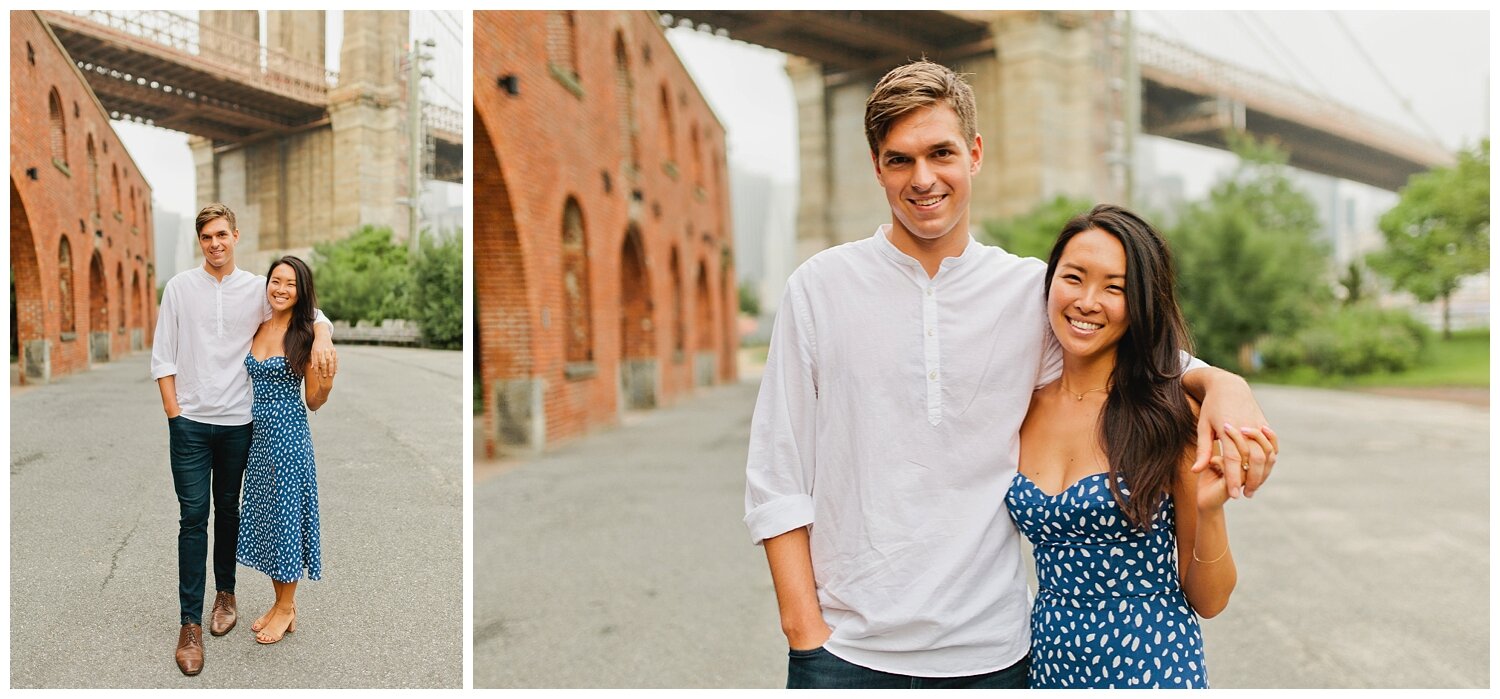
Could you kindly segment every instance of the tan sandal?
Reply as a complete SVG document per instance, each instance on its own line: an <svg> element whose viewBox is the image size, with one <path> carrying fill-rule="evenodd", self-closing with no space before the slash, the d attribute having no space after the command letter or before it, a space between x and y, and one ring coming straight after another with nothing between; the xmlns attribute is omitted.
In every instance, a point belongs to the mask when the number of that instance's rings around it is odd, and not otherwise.
<svg viewBox="0 0 1500 699"><path fill-rule="evenodd" d="M256 642L260 644L267 645L276 643L283 639L286 634L295 632L296 626L296 612L294 606L289 613L292 617L286 628L281 635L269 640L263 640L259 632L256 636ZM273 612L275 608L273 605Z"/></svg>

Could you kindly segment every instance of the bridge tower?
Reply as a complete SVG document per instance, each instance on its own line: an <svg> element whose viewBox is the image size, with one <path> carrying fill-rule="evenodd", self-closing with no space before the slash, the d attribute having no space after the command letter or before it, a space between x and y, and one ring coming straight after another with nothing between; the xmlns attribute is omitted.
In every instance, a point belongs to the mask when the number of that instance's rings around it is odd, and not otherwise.
<svg viewBox="0 0 1500 699"><path fill-rule="evenodd" d="M238 257L242 266L257 272L278 254L308 255L313 244L338 239L365 224L391 227L398 242L409 235L405 208L407 141L404 79L397 62L407 42L408 13L396 11L345 11L338 83L328 92L327 117L294 130L221 146L203 136L190 138L197 174L197 195L200 202L222 201L237 211L241 237ZM324 67L326 20L324 11L272 10L266 16L266 44L304 62ZM253 40L260 40L257 11L201 11L201 24Z"/></svg>

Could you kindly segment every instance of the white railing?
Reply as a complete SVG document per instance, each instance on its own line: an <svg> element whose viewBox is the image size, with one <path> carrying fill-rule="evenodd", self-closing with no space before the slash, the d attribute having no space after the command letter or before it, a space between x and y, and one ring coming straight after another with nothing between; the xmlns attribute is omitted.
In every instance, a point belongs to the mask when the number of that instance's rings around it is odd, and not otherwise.
<svg viewBox="0 0 1500 699"><path fill-rule="evenodd" d="M312 102L325 100L329 88L337 84L338 74L317 63L294 58L284 51L263 46L256 40L211 27L170 11L91 10L87 11L42 11L49 21L68 25L75 30L86 31L79 24L84 23L159 45L194 57L198 60L262 87Z"/></svg>

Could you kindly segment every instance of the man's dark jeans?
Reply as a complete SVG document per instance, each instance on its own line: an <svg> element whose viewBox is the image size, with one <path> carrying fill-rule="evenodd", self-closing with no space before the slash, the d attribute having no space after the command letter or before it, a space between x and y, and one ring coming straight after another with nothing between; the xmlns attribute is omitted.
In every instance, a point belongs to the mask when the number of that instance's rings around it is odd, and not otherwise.
<svg viewBox="0 0 1500 699"><path fill-rule="evenodd" d="M253 431L252 425L222 426L196 422L180 415L169 420L171 470L180 509L178 545L179 592L182 624L201 622L204 601L207 534L211 493L214 515L214 573L216 590L233 593L235 588L236 550L239 527L239 497Z"/></svg>
<svg viewBox="0 0 1500 699"><path fill-rule="evenodd" d="M1026 689L1030 660L1029 655L1011 666L997 671L974 676L933 678L908 676L883 672L856 665L840 658L821 647L813 650L790 650L787 689L829 688L856 689L916 689L933 688Z"/></svg>

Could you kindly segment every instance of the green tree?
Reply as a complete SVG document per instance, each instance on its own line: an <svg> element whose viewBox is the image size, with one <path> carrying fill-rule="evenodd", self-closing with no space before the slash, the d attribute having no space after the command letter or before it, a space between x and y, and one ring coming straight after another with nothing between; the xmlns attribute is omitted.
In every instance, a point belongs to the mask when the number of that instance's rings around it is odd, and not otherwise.
<svg viewBox="0 0 1500 699"><path fill-rule="evenodd" d="M1026 213L1009 219L984 221L983 228L986 241L1019 256L1046 259L1061 230L1068 220L1079 214L1087 213L1094 205L1087 200L1058 196L1052 200L1038 205Z"/></svg>
<svg viewBox="0 0 1500 699"><path fill-rule="evenodd" d="M748 281L741 283L738 288L739 309L741 314L756 317L760 316L760 300L755 285Z"/></svg>
<svg viewBox="0 0 1500 699"><path fill-rule="evenodd" d="M412 317L420 326L424 341L427 345L447 349L461 349L463 336L462 307L463 256L461 234L455 233L436 236L426 234L422 237L419 255L411 262L412 291L411 296Z"/></svg>
<svg viewBox="0 0 1500 699"><path fill-rule="evenodd" d="M402 319L410 317L409 293L411 278L406 247L392 243L392 232L390 228L365 225L349 237L339 241L315 244L312 263L316 276L319 306L332 319L354 322L363 320L377 322L387 319Z"/></svg>
<svg viewBox="0 0 1500 699"><path fill-rule="evenodd" d="M1234 171L1212 189L1206 200L1188 205L1177 225L1167 232L1177 262L1178 298L1195 339L1198 356L1213 364L1249 370L1253 342L1268 334L1290 336L1300 329L1318 308L1332 300L1326 252L1316 238L1319 224L1313 200L1295 188L1286 175L1286 155L1273 144L1257 143L1252 137L1231 135L1231 147L1241 160Z"/></svg>
<svg viewBox="0 0 1500 699"><path fill-rule="evenodd" d="M1443 338L1451 338L1450 301L1462 278L1485 271L1489 268L1489 141L1485 138L1477 147L1460 152L1455 166L1437 168L1412 176L1400 193L1400 202L1380 219L1380 228L1386 242L1385 250L1371 255L1368 260L1373 269L1425 303L1441 298L1443 311Z"/></svg>

